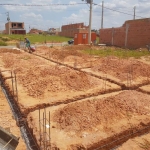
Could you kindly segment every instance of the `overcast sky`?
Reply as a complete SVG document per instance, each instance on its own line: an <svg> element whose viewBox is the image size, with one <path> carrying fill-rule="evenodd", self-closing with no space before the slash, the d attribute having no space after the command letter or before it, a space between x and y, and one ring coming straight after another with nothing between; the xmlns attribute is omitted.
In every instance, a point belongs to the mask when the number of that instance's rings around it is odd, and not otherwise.
<svg viewBox="0 0 150 150"><path fill-rule="evenodd" d="M87 25L89 24L89 3L88 5L85 1L79 0L0 0L0 30L2 30L6 27L4 26L7 21L6 11L7 12L9 12L10 18L11 21L18 22L24 22L26 30L28 31L30 25L30 28L37 28L43 30L48 30L48 28L53 28L51 27L57 28L67 24L73 23L77 23L84 22L86 26ZM104 28L119 27L127 20L132 20L133 18L134 10L134 6L136 6L136 19L138 19L142 17L145 18L149 18L150 16L150 0L103 0L104 2L104 22L103 26ZM102 9L101 4L102 4L102 0L93 0L92 23L92 29L100 29L101 27L101 13ZM1 5L4 4L15 4L42 5L48 5L46 6L21 6ZM76 4L74 5L67 5L69 4ZM59 5L54 5L54 4L58 4ZM112 11L114 10L118 10L116 11ZM121 12L116 12L119 11ZM119 13L122 12L124 13Z"/></svg>

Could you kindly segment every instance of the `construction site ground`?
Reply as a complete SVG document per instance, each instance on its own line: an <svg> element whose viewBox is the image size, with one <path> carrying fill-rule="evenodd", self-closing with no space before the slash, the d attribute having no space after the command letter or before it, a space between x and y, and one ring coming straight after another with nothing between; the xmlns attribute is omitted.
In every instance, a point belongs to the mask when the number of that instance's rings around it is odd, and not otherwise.
<svg viewBox="0 0 150 150"><path fill-rule="evenodd" d="M0 90L0 126L9 132L14 135L18 138L19 138L19 143L16 149L17 150L26 150L26 147L23 139L22 138L19 128L16 124L16 122L14 118L9 105L4 94L3 93L1 87Z"/></svg>
<svg viewBox="0 0 150 150"><path fill-rule="evenodd" d="M123 145L116 149L117 150L149 150L150 148L150 134L145 134L147 135L140 136L129 140L123 144Z"/></svg>
<svg viewBox="0 0 150 150"><path fill-rule="evenodd" d="M40 47L37 47L35 52L31 54L23 50L5 49L0 49L0 68L4 83L9 87L9 92L12 93L12 83L10 79L11 75L9 71L10 69L16 74L17 82L18 99L17 104L27 120L29 126L32 130L38 144L43 146L45 138L41 132L49 132L49 126L46 127L46 131L40 130L39 121L39 116L41 119L46 109L46 117L50 112L50 139L51 145L46 145L54 149L66 150L89 149L107 149L118 147L118 150L128 149L128 143L133 143L137 150L141 150L141 145L137 144L139 142L133 142L132 138L137 138L143 144L148 141L149 134L145 135L145 133L149 133L150 127L150 81L149 83L150 70L149 59L136 59L132 58L128 59L121 59L113 56L99 57L82 53L83 46L46 47L45 45ZM39 114L39 110L41 110L40 116ZM144 141L142 140L144 135Z"/></svg>

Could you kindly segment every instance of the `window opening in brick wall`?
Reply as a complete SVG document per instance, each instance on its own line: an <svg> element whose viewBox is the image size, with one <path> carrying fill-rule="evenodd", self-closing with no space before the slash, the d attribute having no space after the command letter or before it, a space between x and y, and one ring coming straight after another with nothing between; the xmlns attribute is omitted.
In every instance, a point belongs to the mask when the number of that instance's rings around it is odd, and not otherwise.
<svg viewBox="0 0 150 150"><path fill-rule="evenodd" d="M83 34L83 39L86 39L86 34Z"/></svg>

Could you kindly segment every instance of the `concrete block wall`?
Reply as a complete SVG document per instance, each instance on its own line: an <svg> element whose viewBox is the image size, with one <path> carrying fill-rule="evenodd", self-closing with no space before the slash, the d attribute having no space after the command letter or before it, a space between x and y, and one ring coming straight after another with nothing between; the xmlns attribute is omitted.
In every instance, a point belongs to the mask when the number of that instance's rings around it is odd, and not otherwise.
<svg viewBox="0 0 150 150"><path fill-rule="evenodd" d="M146 47L147 44L150 44L150 19L146 18L145 19L131 20L125 22L122 27L116 28L114 28L100 29L100 41L98 42L103 43L109 45L111 45L133 49L144 47Z"/></svg>

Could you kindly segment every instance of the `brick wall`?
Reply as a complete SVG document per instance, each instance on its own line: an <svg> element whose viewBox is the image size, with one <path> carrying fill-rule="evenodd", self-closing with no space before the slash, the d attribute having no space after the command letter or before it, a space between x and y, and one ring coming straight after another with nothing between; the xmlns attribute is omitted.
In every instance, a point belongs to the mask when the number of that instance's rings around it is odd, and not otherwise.
<svg viewBox="0 0 150 150"><path fill-rule="evenodd" d="M112 45L121 47L125 47L129 48L134 49L142 47L144 47L148 44L150 44L150 19L146 18L147 19L130 20L126 21L123 25L122 27L116 28L112 28L100 29L100 41L98 42L103 43L108 45Z"/></svg>
<svg viewBox="0 0 150 150"><path fill-rule="evenodd" d="M75 24L63 25L61 28L61 32L58 34L61 36L69 37L73 38L75 33L84 33L88 32L88 27L83 25L85 24L83 23L77 23Z"/></svg>
<svg viewBox="0 0 150 150"><path fill-rule="evenodd" d="M5 32L6 30L5 34L9 34L9 28L10 30L10 34L26 34L26 30L24 28L24 23L22 22L9 22L5 24Z"/></svg>

